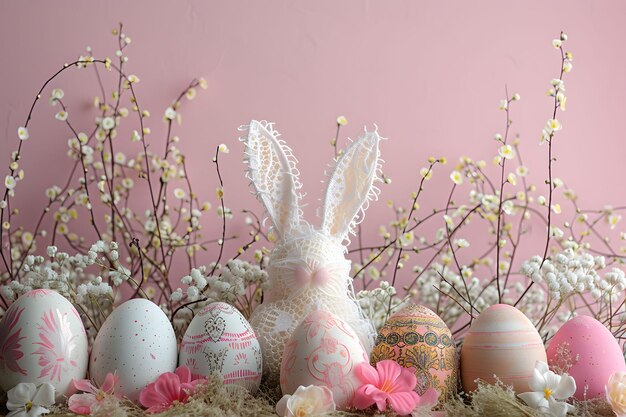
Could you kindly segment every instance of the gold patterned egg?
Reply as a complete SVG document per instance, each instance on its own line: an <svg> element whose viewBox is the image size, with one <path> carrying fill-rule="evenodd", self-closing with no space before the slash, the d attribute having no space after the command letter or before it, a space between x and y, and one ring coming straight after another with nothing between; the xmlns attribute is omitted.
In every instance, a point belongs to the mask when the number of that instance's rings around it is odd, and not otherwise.
<svg viewBox="0 0 626 417"><path fill-rule="evenodd" d="M429 388L434 388L439 394L440 402L456 392L458 377L458 369L455 345L451 332L442 319L429 309L423 306L415 305L409 305L393 315L381 329L377 337L371 356L372 366L383 360L391 359L405 368L411 369L417 377L417 385L415 391L422 396Z"/></svg>

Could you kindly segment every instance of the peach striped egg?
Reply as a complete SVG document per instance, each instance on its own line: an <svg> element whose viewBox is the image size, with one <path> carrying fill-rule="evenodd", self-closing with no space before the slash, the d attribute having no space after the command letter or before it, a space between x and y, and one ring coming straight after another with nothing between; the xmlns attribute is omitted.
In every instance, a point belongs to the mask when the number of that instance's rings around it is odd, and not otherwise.
<svg viewBox="0 0 626 417"><path fill-rule="evenodd" d="M476 318L464 339L461 354L461 375L464 392L474 391L477 387L476 379L480 379L490 383L495 383L495 374L505 385L512 385L516 392L525 392L529 390L528 383L532 377L536 361L542 361L547 363L546 353L542 339L532 323L524 314L514 307L502 304L497 304L486 309Z"/></svg>
<svg viewBox="0 0 626 417"><path fill-rule="evenodd" d="M205 376L216 374L223 378L225 384L236 384L247 388L252 394L258 390L261 381L262 369L261 349L257 338L252 328L240 312L230 305L222 302L215 302L208 305L193 318L183 338L179 355L179 365L187 365L193 374Z"/></svg>

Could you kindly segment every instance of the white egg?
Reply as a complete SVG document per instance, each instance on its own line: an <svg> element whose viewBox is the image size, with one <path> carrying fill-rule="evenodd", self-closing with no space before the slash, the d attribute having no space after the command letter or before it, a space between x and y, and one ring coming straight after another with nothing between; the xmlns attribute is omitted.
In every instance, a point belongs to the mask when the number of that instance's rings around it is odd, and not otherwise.
<svg viewBox="0 0 626 417"><path fill-rule="evenodd" d="M331 313L323 310L319 310L311 313L297 326L285 347L283 355L280 373L280 383L283 394L293 394L300 385L305 386L311 385L326 386L332 391L334 400L338 408L345 409L351 406L355 391L360 384L355 374L356 366L363 362L369 363L367 354L354 330L346 323Z"/></svg>
<svg viewBox="0 0 626 417"><path fill-rule="evenodd" d="M175 333L167 317L157 305L147 299L132 299L122 304L113 310L100 329L94 343L89 364L90 375L96 383L102 384L107 374L117 372L119 380L114 392L127 397L133 401L137 401L140 391L148 384L152 382L161 374L174 371L177 363L177 345Z"/></svg>
<svg viewBox="0 0 626 417"><path fill-rule="evenodd" d="M223 378L225 384L236 384L247 388L252 394L258 390L261 381L262 371L262 362L260 345L252 328L240 312L230 305L220 302L216 302L208 305L193 318L182 340L179 358L179 364L188 366L193 374L207 376L211 374L218 374Z"/></svg>
<svg viewBox="0 0 626 417"><path fill-rule="evenodd" d="M88 341L82 321L77 311L68 300L56 292L44 289L38 289L27 292L9 307L0 323L0 387L6 392L22 381L36 384L49 383L54 385L57 399L75 391L71 380L85 378L88 364Z"/></svg>

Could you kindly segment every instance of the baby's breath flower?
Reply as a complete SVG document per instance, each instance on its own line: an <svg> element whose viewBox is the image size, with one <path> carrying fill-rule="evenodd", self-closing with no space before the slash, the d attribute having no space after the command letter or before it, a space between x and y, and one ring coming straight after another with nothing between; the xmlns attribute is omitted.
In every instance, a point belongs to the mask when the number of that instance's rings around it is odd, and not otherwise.
<svg viewBox="0 0 626 417"><path fill-rule="evenodd" d="M29 133L26 127L22 127L22 126L18 128L18 136L20 140L27 140L29 137Z"/></svg>
<svg viewBox="0 0 626 417"><path fill-rule="evenodd" d="M140 80L136 75L132 74L128 76L128 82L132 83L136 83L140 82Z"/></svg>
<svg viewBox="0 0 626 417"><path fill-rule="evenodd" d="M208 84L206 80L207 79L201 78L198 80L198 84L201 88L206 90L208 88Z"/></svg>
<svg viewBox="0 0 626 417"><path fill-rule="evenodd" d="M224 153L224 154L228 154L230 151L226 144L223 144L223 143L218 146L218 151Z"/></svg>
<svg viewBox="0 0 626 417"><path fill-rule="evenodd" d="M141 137L138 131L134 129L131 135L131 140L132 142L136 142L141 140Z"/></svg>
<svg viewBox="0 0 626 417"><path fill-rule="evenodd" d="M189 100L193 100L196 96L197 92L195 88L189 88L186 92L186 98Z"/></svg>
<svg viewBox="0 0 626 417"><path fill-rule="evenodd" d="M338 116L336 120L337 124L341 126L345 126L348 122L346 118L347 117L340 115L342 116Z"/></svg>
<svg viewBox="0 0 626 417"><path fill-rule="evenodd" d="M500 102L499 109L502 110L507 110L508 108L508 101L505 99L501 99Z"/></svg>
<svg viewBox="0 0 626 417"><path fill-rule="evenodd" d="M560 49L562 45L562 40L560 39L555 39L552 41L552 45L557 49Z"/></svg>

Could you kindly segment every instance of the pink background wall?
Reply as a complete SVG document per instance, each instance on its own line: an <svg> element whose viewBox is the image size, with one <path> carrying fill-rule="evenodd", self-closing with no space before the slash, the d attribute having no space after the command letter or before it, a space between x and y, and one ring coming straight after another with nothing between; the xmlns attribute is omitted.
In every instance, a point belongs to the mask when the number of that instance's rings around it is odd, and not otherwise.
<svg viewBox="0 0 626 417"><path fill-rule="evenodd" d="M76 59L88 44L97 56L114 56L115 40L110 31L121 19L133 41L129 48L129 71L142 79L136 89L142 102L155 116L148 122L158 147L165 135L162 112L193 77L204 76L210 88L183 107L184 123L178 128L200 196L213 199L217 183L210 159L217 144L226 142L232 150L223 160L227 205L237 211L245 206L259 209L244 181L237 127L253 118L273 120L300 160L300 168L310 204L304 211L312 218L322 190L319 181L333 151L328 142L334 135L334 118L343 113L350 122L343 130L341 143L375 122L387 140L382 146L385 173L394 181L383 188L382 201L392 198L407 206L410 192L417 188L419 168L426 164L426 157L444 155L454 163L461 154L490 161L498 149L492 135L504 129L504 115L497 108L506 86L523 97L513 110L513 133L520 132L524 156L534 182L541 186L546 174L547 148L538 146L541 129L551 113L551 100L545 96L549 80L558 75L559 57L551 42L562 29L569 34L567 49L574 53L574 71L566 78L568 109L560 118L564 127L555 143L555 173L579 193L582 207L626 204L623 168L626 144L622 127L626 82L624 78L626 27L623 23L626 9L624 2L464 1L340 1L131 1L79 2L60 0L53 2L0 2L0 87L0 173L4 179L10 151L17 145L16 128L23 123L36 90L61 64ZM27 224L45 198L43 192L55 175L64 175L68 168L65 155L69 132L53 118L55 110L43 103L36 112L23 162L28 177L17 189L23 212L20 222ZM93 117L75 118L86 114L98 90L92 70L61 77L52 87L64 87L74 122L87 131L93 124ZM443 206L451 183L448 176L453 164L438 168L421 202L426 207ZM384 202L371 206L366 219L366 240L375 238L379 222L390 218ZM539 230L533 252L540 252L543 232Z"/></svg>

